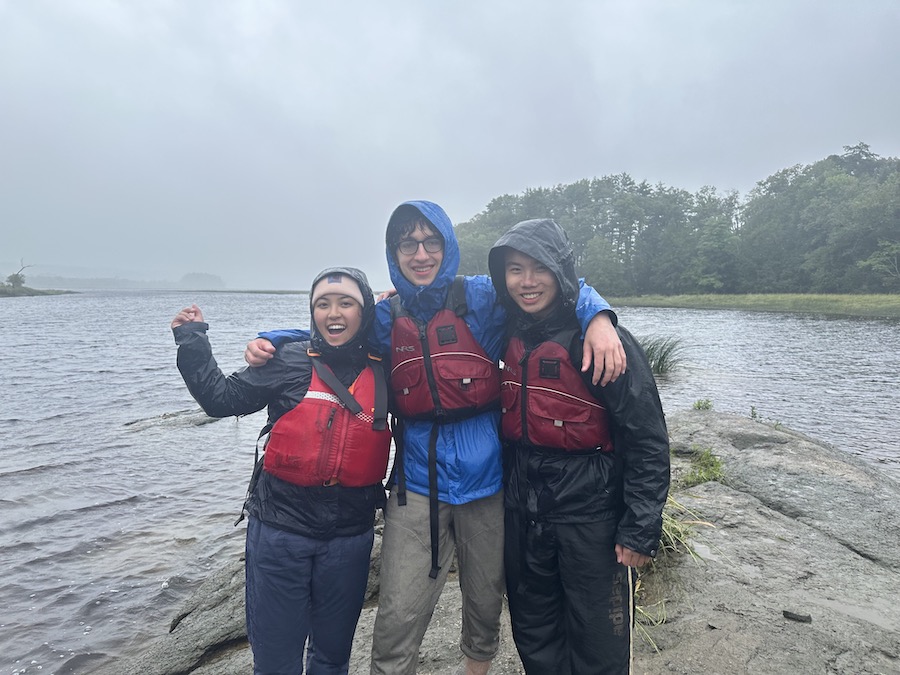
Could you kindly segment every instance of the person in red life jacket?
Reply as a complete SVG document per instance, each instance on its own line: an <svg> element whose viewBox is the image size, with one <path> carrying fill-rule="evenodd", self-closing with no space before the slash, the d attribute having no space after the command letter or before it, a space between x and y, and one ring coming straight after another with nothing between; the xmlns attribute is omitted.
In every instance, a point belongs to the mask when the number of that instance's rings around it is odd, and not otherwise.
<svg viewBox="0 0 900 675"><path fill-rule="evenodd" d="M633 571L655 556L661 535L662 513L669 487L669 445L664 415L649 362L635 338L621 325L616 327L626 353L627 369L616 381L598 388L581 372L582 348L575 311L578 289L573 250L565 232L553 220L522 221L501 237L489 253L489 268L499 299L509 307L509 338L503 361L501 388L501 436L504 442L505 548L506 583L514 640L528 675L585 675L630 673L633 614Z"/></svg>
<svg viewBox="0 0 900 675"><path fill-rule="evenodd" d="M254 475L245 508L249 515L246 543L246 619L256 675L295 675L304 671L304 645L309 641L305 662L309 674L347 673L352 642L364 599L374 535L374 514L386 501L383 485L392 435L387 425L387 380L380 360L368 352L368 333L374 317L374 298L364 273L354 268L328 268L315 277L310 295L312 322L310 340L285 345L263 368L246 368L225 377L212 355L201 310L195 305L182 309L171 323L178 346L177 365L189 390L207 414L216 417L250 414L268 406L268 439Z"/></svg>

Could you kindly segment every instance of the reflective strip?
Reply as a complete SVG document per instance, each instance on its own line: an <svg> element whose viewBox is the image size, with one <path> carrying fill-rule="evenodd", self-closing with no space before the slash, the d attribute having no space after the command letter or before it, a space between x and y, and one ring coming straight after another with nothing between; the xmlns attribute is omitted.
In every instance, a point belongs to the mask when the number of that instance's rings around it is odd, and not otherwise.
<svg viewBox="0 0 900 675"><path fill-rule="evenodd" d="M308 391L305 397L309 398L328 401L332 403L336 404L343 408L345 407L338 397L335 395L330 393L318 391Z"/></svg>
<svg viewBox="0 0 900 675"><path fill-rule="evenodd" d="M336 395L327 392L317 391L308 391L305 397L314 399L327 401L337 405L342 408L346 407ZM363 412L355 413L355 417L360 420L369 424L374 424L374 415Z"/></svg>

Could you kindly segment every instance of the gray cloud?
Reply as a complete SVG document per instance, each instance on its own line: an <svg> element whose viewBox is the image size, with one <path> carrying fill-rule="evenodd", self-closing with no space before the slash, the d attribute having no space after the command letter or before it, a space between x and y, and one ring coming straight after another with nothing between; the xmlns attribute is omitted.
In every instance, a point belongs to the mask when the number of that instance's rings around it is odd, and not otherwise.
<svg viewBox="0 0 900 675"><path fill-rule="evenodd" d="M230 287L305 288L315 271L331 263L365 267L376 286L385 284L382 231L392 207L406 198L438 200L456 221L469 219L500 194L615 173L692 190L708 184L745 193L759 180L789 165L814 161L863 140L884 157L900 155L900 90L894 82L900 69L900 6L893 0L848 3L835 0L775 3L645 2L391 2L293 3L286 0L252 3L234 0L129 2L9 0L0 4L0 260L3 274L21 258L41 269L65 265L136 278L177 278L190 271L219 274Z"/></svg>

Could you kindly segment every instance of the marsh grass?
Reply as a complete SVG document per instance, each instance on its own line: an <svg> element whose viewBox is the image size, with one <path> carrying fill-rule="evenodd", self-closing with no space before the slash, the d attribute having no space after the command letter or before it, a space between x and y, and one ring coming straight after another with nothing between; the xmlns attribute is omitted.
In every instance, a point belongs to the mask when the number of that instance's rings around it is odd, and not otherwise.
<svg viewBox="0 0 900 675"><path fill-rule="evenodd" d="M641 346L646 354L654 375L666 375L679 366L682 360L683 346L679 339L671 337L651 337L640 340Z"/></svg>
<svg viewBox="0 0 900 675"><path fill-rule="evenodd" d="M687 554L696 559L696 555L690 544L690 539L696 525L713 526L708 522L703 520L695 513L669 495L663 513L663 525L659 551L651 566L666 565L677 555Z"/></svg>
<svg viewBox="0 0 900 675"><path fill-rule="evenodd" d="M705 294L707 295L635 296L608 299L612 305L618 307L659 307L704 309L807 313L844 316L900 318L900 294L749 294L721 295Z"/></svg>
<svg viewBox="0 0 900 675"><path fill-rule="evenodd" d="M696 560L700 559L689 542L696 526L714 526L710 523L703 520L695 513L669 495L663 513L663 522L660 546L656 557L649 566L640 571L635 588L635 627L639 636L656 651L660 651L647 628L664 624L667 618L665 597L652 598L649 596L660 594L649 590L646 581L650 576L660 574L671 564L675 557L686 554ZM665 584L654 584L659 587Z"/></svg>
<svg viewBox="0 0 900 675"><path fill-rule="evenodd" d="M634 626L637 633L643 641L647 643L654 651L659 652L659 648L653 639L647 627L655 627L665 623L667 618L665 600L659 600L651 604L643 604L642 599L645 595L643 572L635 584L635 597L636 597Z"/></svg>

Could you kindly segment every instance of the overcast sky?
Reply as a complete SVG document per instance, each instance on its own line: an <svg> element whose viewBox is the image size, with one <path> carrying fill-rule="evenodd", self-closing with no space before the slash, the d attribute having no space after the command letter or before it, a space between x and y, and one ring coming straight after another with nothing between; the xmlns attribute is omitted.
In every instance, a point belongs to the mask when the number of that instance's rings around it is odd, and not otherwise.
<svg viewBox="0 0 900 675"><path fill-rule="evenodd" d="M387 283L382 235L391 210L405 199L430 199L444 205L454 223L472 218L495 196L617 173L694 191L705 185L746 194L758 181L789 165L811 163L863 140L880 156L900 157L900 3L896 0L614 1L512 0L298 2L283 0L0 0L0 276L16 271L19 259L36 266L26 272L176 280L189 271L218 274L230 288L306 288L315 272L329 264L350 264L364 268L377 288Z"/></svg>

